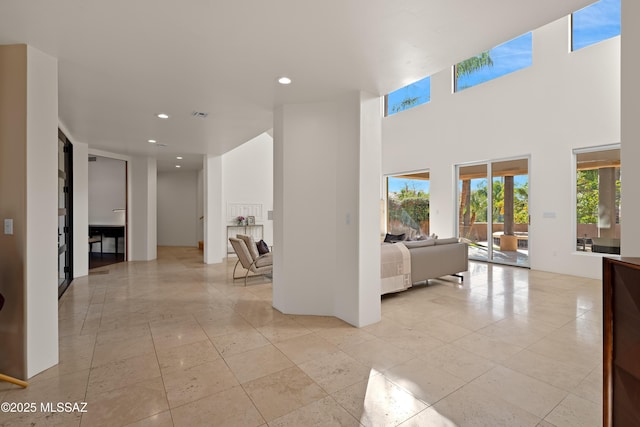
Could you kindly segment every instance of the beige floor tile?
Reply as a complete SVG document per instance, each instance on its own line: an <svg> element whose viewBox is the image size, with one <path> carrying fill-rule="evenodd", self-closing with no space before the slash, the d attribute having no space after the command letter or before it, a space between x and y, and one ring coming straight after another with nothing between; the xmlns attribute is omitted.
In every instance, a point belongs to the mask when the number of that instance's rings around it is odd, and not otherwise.
<svg viewBox="0 0 640 427"><path fill-rule="evenodd" d="M325 329L315 332L320 336L340 348L359 344L374 339L375 336L361 329L356 328L349 325L345 326Z"/></svg>
<svg viewBox="0 0 640 427"><path fill-rule="evenodd" d="M173 427L174 423L170 411L166 411L160 413L133 423L125 425L125 427Z"/></svg>
<svg viewBox="0 0 640 427"><path fill-rule="evenodd" d="M254 329L247 329L249 330L213 337L211 340L220 354L225 358L231 356L242 353L246 351L269 345L271 344L264 336Z"/></svg>
<svg viewBox="0 0 640 427"><path fill-rule="evenodd" d="M445 342L431 336L424 332L412 330L402 335L388 338L386 341L392 344L396 347L411 353L415 356L419 356L424 355L435 349L445 346Z"/></svg>
<svg viewBox="0 0 640 427"><path fill-rule="evenodd" d="M114 264L99 274L77 279L59 302L60 364L33 377L27 390L0 386L0 400L87 401L91 412L81 419L84 425L173 425L173 421L208 426L210 418L218 424L277 425L351 425L352 421L377 426L407 420L406 425L539 425L545 427L589 423L599 415L583 420L579 417L601 405L601 281L473 262L463 282L447 278L382 298L382 321L359 330L334 317L285 315L271 307L272 283L252 284L246 288L230 281L234 261L210 265L202 264L202 254L195 248L158 248L158 261ZM81 421L77 414L20 414L16 417L0 417L0 424L76 426ZM541 414L557 391L551 385L570 394L542 421L519 406ZM389 369L387 378L371 370L371 366ZM340 398L345 410L325 394L327 390ZM490 390L469 383L451 392L449 388L473 380ZM436 404L433 410L411 393ZM188 416L208 413L201 421ZM256 407L272 418L261 417ZM236 376L247 382L239 386ZM398 404L378 404L376 400Z"/></svg>
<svg viewBox="0 0 640 427"><path fill-rule="evenodd" d="M512 370L501 366L498 366L485 374L479 377L471 383L485 390L491 394L499 397L541 418L543 418L569 394L565 391L554 387L548 384Z"/></svg>
<svg viewBox="0 0 640 427"><path fill-rule="evenodd" d="M577 386L571 391L574 395L591 401L600 406L602 406L603 396L603 366L599 365Z"/></svg>
<svg viewBox="0 0 640 427"><path fill-rule="evenodd" d="M280 342L288 339L310 334L312 331L302 326L292 319L286 319L278 321L259 327L256 329L266 338L271 342L274 343Z"/></svg>
<svg viewBox="0 0 640 427"><path fill-rule="evenodd" d="M258 426L264 423L264 420L245 392L241 387L237 386L227 390L208 396L204 398L176 408L172 409L173 420L175 427L199 427L218 426L222 427L226 426L231 427L251 427Z"/></svg>
<svg viewBox="0 0 640 427"><path fill-rule="evenodd" d="M590 371L590 367L576 362L563 362L525 349L502 362L503 365L510 368L559 388L570 391L579 385L586 377Z"/></svg>
<svg viewBox="0 0 640 427"><path fill-rule="evenodd" d="M537 425L540 419L522 409L486 392L484 389L468 384L404 423L402 427L444 426L449 427L459 426L470 427L491 426L528 427Z"/></svg>
<svg viewBox="0 0 640 427"><path fill-rule="evenodd" d="M96 344L92 362L93 367L101 366L114 361L125 359L146 354L153 353L155 349L153 340L150 335L146 336L129 338L118 341L114 341L100 342Z"/></svg>
<svg viewBox="0 0 640 427"><path fill-rule="evenodd" d="M445 342L449 343L472 333L473 331L438 318L434 318L420 322L414 325L412 329L426 333Z"/></svg>
<svg viewBox="0 0 640 427"><path fill-rule="evenodd" d="M269 427L298 427L302 426L309 427L313 426L320 427L358 427L362 425L343 408L335 402L336 401L330 396L312 403L292 412L269 423Z"/></svg>
<svg viewBox="0 0 640 427"><path fill-rule="evenodd" d="M351 385L368 378L371 369L363 365L343 352L338 351L299 365L299 368L302 370L325 390L326 392L331 393Z"/></svg>
<svg viewBox="0 0 640 427"><path fill-rule="evenodd" d="M349 325L342 320L335 317L325 316L301 315L292 315L291 318L297 322L302 326L310 330L315 332L323 329L327 329L337 327L345 327Z"/></svg>
<svg viewBox="0 0 640 427"><path fill-rule="evenodd" d="M174 408L231 388L238 385L236 378L221 358L214 361L184 369L176 370L172 370L163 374L163 379L167 397L170 407Z"/></svg>
<svg viewBox="0 0 640 427"><path fill-rule="evenodd" d="M242 385L260 412L264 419L269 422L304 406L327 396L325 392L302 371L298 367L293 367L255 380Z"/></svg>
<svg viewBox="0 0 640 427"><path fill-rule="evenodd" d="M87 406L88 413L83 414L81 426L85 427L102 426L109 427L128 424L148 418L167 410L168 406L163 386L162 379L160 377L144 381L95 395Z"/></svg>
<svg viewBox="0 0 640 427"><path fill-rule="evenodd" d="M254 329L242 316L236 314L231 316L219 318L201 323L201 325L206 334L212 339L219 336L242 332Z"/></svg>
<svg viewBox="0 0 640 427"><path fill-rule="evenodd" d="M144 380L160 377L160 371L155 353L150 353L126 359L114 361L91 369L87 391L87 398L129 385L138 383Z"/></svg>
<svg viewBox="0 0 640 427"><path fill-rule="evenodd" d="M596 405L592 402L574 395L570 393L550 414L545 417L545 421L549 422L556 426L577 427L602 426L602 406Z"/></svg>
<svg viewBox="0 0 640 427"><path fill-rule="evenodd" d="M442 370L459 378L465 381L471 381L496 366L494 362L450 344L439 348L419 357L424 361L424 365L429 367Z"/></svg>
<svg viewBox="0 0 640 427"><path fill-rule="evenodd" d="M421 359L414 359L383 372L383 375L397 385L408 391L414 396L429 405L433 404L467 383L463 380L437 368L430 367Z"/></svg>
<svg viewBox="0 0 640 427"><path fill-rule="evenodd" d="M225 361L240 383L244 383L285 369L294 366L293 362L286 357L282 352L270 344L232 356L225 357Z"/></svg>
<svg viewBox="0 0 640 427"><path fill-rule="evenodd" d="M180 346L157 350L157 355L160 367L163 373L167 372L174 369L184 369L219 359L221 357L213 345L209 340L206 340Z"/></svg>
<svg viewBox="0 0 640 427"><path fill-rule="evenodd" d="M366 426L388 426L396 425L410 418L426 408L426 404L392 382L383 375L373 371L367 380L355 384L332 394L335 400L362 424Z"/></svg>
<svg viewBox="0 0 640 427"><path fill-rule="evenodd" d="M176 347L179 346L205 340L208 338L201 326L194 320L191 322L179 323L175 325L169 325L161 327L153 327L151 328L154 344L157 349Z"/></svg>
<svg viewBox="0 0 640 427"><path fill-rule="evenodd" d="M555 339L547 337L527 347L527 350L542 355L560 362L569 363L576 363L586 367L591 370L598 364L602 362L602 351L601 346L595 343L580 343L570 340Z"/></svg>
<svg viewBox="0 0 640 427"><path fill-rule="evenodd" d="M275 343L274 345L278 348L291 360L298 365L324 356L339 351L338 347L330 343L318 335L314 333L293 338Z"/></svg>
<svg viewBox="0 0 640 427"><path fill-rule="evenodd" d="M384 370L407 361L415 357L413 354L405 350L398 348L391 344L376 338L360 344L348 346L344 347L342 350L365 366L379 370Z"/></svg>
<svg viewBox="0 0 640 427"><path fill-rule="evenodd" d="M1 393L5 393L2 397L2 401L15 403L34 402L38 405L42 402L79 402L88 401L85 398L89 376L89 370L86 370L70 374L47 378L48 377L35 377L28 381L29 386L24 389L8 383L0 382L0 386L6 387ZM0 421L5 414L0 413Z"/></svg>

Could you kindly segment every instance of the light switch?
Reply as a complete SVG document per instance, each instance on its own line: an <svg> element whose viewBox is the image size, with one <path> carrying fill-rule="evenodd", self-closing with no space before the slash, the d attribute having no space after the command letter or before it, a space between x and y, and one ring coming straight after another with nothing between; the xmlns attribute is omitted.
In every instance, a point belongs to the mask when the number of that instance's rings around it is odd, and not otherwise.
<svg viewBox="0 0 640 427"><path fill-rule="evenodd" d="M7 235L13 235L13 219L4 219L4 234Z"/></svg>

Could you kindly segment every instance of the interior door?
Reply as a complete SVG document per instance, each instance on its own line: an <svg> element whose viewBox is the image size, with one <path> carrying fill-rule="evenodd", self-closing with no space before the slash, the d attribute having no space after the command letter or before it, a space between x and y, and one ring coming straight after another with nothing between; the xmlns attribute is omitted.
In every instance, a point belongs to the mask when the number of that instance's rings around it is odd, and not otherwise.
<svg viewBox="0 0 640 427"><path fill-rule="evenodd" d="M58 293L60 297L68 287L73 277L72 254L72 163L72 145L67 139L63 133L59 131L58 149L58 160L59 164L58 173Z"/></svg>

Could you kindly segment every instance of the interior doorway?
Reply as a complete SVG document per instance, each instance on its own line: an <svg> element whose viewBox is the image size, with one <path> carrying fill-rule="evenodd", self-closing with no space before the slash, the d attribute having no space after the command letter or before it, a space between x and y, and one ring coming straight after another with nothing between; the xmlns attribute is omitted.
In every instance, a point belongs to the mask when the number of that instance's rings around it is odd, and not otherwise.
<svg viewBox="0 0 640 427"><path fill-rule="evenodd" d="M127 161L89 154L88 182L89 198L89 270L94 269L126 260L127 246L126 238L127 220Z"/></svg>
<svg viewBox="0 0 640 427"><path fill-rule="evenodd" d="M523 157L461 165L456 166L458 184L457 188L458 218L458 236L469 244L469 259L526 267L530 266L529 248L530 244L529 223L529 157Z"/></svg>

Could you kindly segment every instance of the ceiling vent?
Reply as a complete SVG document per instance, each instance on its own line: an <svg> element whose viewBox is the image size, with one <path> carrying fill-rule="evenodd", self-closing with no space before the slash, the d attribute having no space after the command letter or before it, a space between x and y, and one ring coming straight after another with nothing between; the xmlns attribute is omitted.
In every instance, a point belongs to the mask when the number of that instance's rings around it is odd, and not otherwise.
<svg viewBox="0 0 640 427"><path fill-rule="evenodd" d="M191 113L192 117L203 119L207 118L209 113L205 112L194 111Z"/></svg>
<svg viewBox="0 0 640 427"><path fill-rule="evenodd" d="M89 156L88 159L89 162L95 162L97 161L97 157L95 156Z"/></svg>

